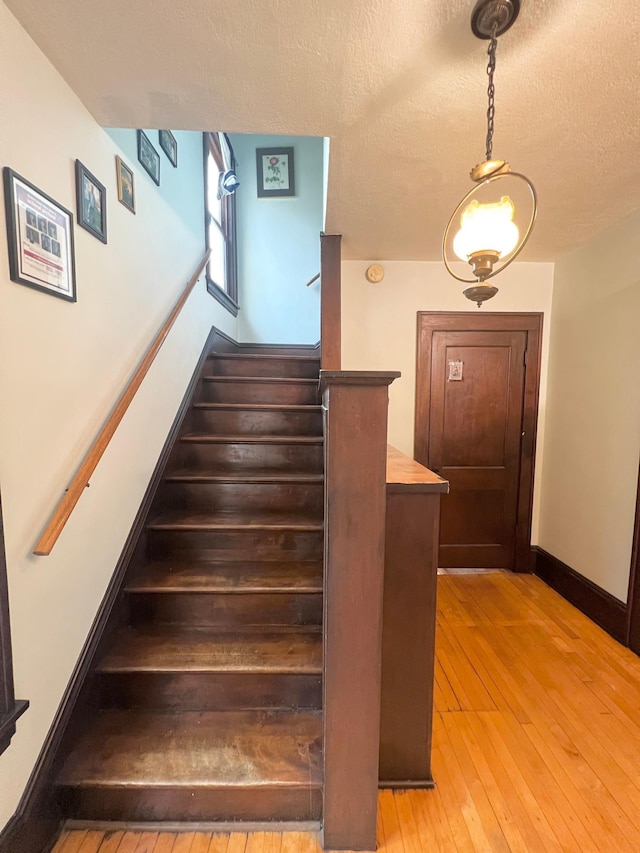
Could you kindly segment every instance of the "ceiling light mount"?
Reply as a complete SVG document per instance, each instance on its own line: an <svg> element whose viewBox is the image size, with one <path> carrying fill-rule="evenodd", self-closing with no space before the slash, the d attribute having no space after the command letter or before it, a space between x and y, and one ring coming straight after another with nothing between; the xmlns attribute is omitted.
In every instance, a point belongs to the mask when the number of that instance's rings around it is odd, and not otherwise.
<svg viewBox="0 0 640 853"><path fill-rule="evenodd" d="M481 307L483 302L491 298L497 294L498 288L494 286L482 283L476 285L468 288L463 291L464 296L468 299L476 303L479 308Z"/></svg>
<svg viewBox="0 0 640 853"><path fill-rule="evenodd" d="M473 10L471 18L471 28L476 37L486 40L501 36L511 27L517 18L520 10L520 0L478 0Z"/></svg>

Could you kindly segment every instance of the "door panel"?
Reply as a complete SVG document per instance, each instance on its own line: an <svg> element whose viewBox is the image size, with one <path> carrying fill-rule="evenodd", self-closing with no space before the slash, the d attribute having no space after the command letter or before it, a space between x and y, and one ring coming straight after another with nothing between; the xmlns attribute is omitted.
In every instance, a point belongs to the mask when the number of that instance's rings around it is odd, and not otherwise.
<svg viewBox="0 0 640 853"><path fill-rule="evenodd" d="M428 467L437 469L450 483L450 494L442 498L440 554L440 566L447 568L514 568L525 370L524 361L527 339L526 331L455 331L435 330L431 340L431 382L429 410Z"/></svg>
<svg viewBox="0 0 640 853"><path fill-rule="evenodd" d="M510 350L505 347L478 347L448 346L446 341L440 342L441 333L435 335L436 354L444 358L444 372L437 357L433 366L441 370L441 392L444 388L444 412L442 454L450 466L501 466L504 454L504 430L495 428L496 414L505 412L508 393L509 363ZM447 365L450 361L460 363L464 366L462 380L448 381L446 374Z"/></svg>

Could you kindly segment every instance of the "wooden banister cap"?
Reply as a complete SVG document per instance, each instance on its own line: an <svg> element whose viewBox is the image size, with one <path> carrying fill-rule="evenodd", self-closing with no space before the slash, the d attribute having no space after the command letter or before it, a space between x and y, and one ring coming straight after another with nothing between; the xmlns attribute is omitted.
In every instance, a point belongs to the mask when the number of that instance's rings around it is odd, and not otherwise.
<svg viewBox="0 0 640 853"><path fill-rule="evenodd" d="M437 474L400 451L391 445L387 445L387 492L429 492L449 493L449 483Z"/></svg>
<svg viewBox="0 0 640 853"><path fill-rule="evenodd" d="M336 371L320 370L320 388L322 392L327 387L338 385L365 386L388 386L397 378L401 377L401 372L397 371Z"/></svg>

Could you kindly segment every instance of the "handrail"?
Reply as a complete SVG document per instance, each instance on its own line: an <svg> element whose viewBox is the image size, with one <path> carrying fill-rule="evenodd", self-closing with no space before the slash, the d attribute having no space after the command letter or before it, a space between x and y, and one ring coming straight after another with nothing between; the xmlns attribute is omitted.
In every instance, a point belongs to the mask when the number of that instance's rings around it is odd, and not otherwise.
<svg viewBox="0 0 640 853"><path fill-rule="evenodd" d="M188 283L156 336L147 350L139 366L118 400L109 418L85 456L81 465L67 490L58 503L33 553L40 556L49 555L92 475L163 343L209 260L211 251L207 250L196 271Z"/></svg>
<svg viewBox="0 0 640 853"><path fill-rule="evenodd" d="M306 287L308 287L320 278L320 273L318 273L306 283Z"/></svg>

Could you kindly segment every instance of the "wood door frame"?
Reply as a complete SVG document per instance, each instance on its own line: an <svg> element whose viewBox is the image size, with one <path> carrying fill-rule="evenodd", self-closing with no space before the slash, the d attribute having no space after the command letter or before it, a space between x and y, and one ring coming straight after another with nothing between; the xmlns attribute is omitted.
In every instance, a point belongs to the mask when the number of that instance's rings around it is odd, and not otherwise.
<svg viewBox="0 0 640 853"><path fill-rule="evenodd" d="M535 451L536 447L541 363L543 316L541 312L522 313L512 312L438 312L418 311L417 318L416 374L414 453L415 460L428 467L431 376L431 352L433 331L522 331L527 333L522 429L526 435L520 446L520 479L518 493L514 572L533 572L533 561L531 545Z"/></svg>
<svg viewBox="0 0 640 853"><path fill-rule="evenodd" d="M640 579L638 571L640 560L640 472L639 472L633 540L630 570L627 610L626 643L635 653L640 655Z"/></svg>

